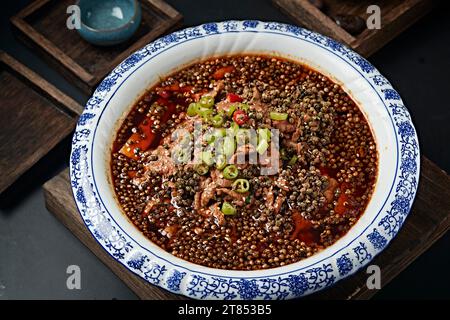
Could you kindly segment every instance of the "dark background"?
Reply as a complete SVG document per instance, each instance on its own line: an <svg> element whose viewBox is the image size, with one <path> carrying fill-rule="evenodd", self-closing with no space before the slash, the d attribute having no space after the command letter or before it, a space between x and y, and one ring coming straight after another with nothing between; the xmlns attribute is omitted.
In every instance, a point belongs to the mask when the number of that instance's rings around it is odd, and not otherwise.
<svg viewBox="0 0 450 320"><path fill-rule="evenodd" d="M71 138L67 138L0 196L0 299L136 299L135 295L105 266L46 210L41 185L68 165ZM450 173L450 104L448 100L450 88L450 27L449 10L442 5L368 59L391 81L399 92L410 111L419 134L421 152L445 170ZM376 295L375 299L406 298L450 298L450 233L448 233ZM183 14L185 27L209 21L217 21L231 19L258 19L293 23L275 8L269 0L167 0L171 5ZM26 65L82 104L89 98L72 86L30 49L14 38L9 18L27 5L29 0L2 1L0 17L0 48ZM82 275L81 290L67 290L66 285L66 267L72 264L80 266Z"/></svg>

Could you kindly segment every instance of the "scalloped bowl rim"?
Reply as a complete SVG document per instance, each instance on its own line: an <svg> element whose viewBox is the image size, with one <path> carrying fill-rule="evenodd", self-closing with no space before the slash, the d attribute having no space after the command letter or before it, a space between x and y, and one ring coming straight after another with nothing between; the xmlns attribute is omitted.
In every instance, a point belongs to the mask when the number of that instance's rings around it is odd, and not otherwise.
<svg viewBox="0 0 450 320"><path fill-rule="evenodd" d="M387 80L366 60L343 45L329 38L302 28L281 23L248 20L209 23L175 32L149 44L126 59L104 79L87 103L78 123L73 139L70 166L70 176L75 200L82 219L96 240L112 257L147 281L173 292L199 299L279 299L299 297L323 289L352 274L369 263L375 255L382 251L399 230L409 212L417 190L420 164L420 154L417 136L409 114L400 97ZM158 81L160 76L166 75L194 61L231 53L249 53L274 54L304 63L342 85L360 107L368 120L376 139L379 157L379 171L374 193L365 212L347 234L331 246L304 260L278 268L252 271L233 271L209 268L191 263L173 256L151 242L122 213L114 197L109 174L109 156L114 134L132 104L146 88Z"/></svg>

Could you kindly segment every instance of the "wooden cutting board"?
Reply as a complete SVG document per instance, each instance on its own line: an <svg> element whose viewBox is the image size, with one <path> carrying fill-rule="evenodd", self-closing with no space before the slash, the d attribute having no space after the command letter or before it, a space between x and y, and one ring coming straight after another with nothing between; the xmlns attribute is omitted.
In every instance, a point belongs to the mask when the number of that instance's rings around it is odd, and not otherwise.
<svg viewBox="0 0 450 320"><path fill-rule="evenodd" d="M69 6L75 4L74 0L35 0L17 14L11 18L11 22L15 28L20 39L39 53L70 81L88 94L92 92L103 78L116 66L133 52L180 25L182 20L182 15L164 1L160 0L140 0L142 11L142 20L138 30L129 41L119 45L108 47L101 47L90 44L81 38L76 30L69 30L66 26L66 21L69 16L66 11Z"/></svg>
<svg viewBox="0 0 450 320"><path fill-rule="evenodd" d="M382 286L386 285L450 229L450 177L427 158L422 157L421 173L418 192L411 212L402 228L386 249L370 263L381 267ZM85 226L76 208L71 189L68 168L44 185L45 197L47 208L134 292L140 299L187 299L184 297L173 294L150 284L138 277L112 258L96 241ZM370 299L377 291L366 288L367 273L363 270L328 289L308 297L308 299Z"/></svg>
<svg viewBox="0 0 450 320"><path fill-rule="evenodd" d="M75 126L77 114L81 113L83 107L28 68L4 52L0 51L0 111L1 115L0 122L0 193L7 189L10 185L72 131Z"/></svg>
<svg viewBox="0 0 450 320"><path fill-rule="evenodd" d="M331 37L346 44L354 50L366 57L371 55L397 36L413 24L427 13L437 4L437 0L384 0L379 1L367 0L320 0L316 1L306 0L272 0L273 4L289 17L297 24ZM355 16L362 18L364 23L360 32L352 34L336 23L336 16L343 14ZM379 9L380 24L380 28L375 27L367 28L367 21L370 16L374 17L375 10Z"/></svg>

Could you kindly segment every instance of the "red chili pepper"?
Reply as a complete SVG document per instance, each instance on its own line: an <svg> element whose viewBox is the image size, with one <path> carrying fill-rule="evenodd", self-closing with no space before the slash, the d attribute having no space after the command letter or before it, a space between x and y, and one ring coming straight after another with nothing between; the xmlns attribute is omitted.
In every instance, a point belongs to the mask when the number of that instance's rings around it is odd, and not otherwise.
<svg viewBox="0 0 450 320"><path fill-rule="evenodd" d="M234 66L228 66L217 69L214 73L213 76L213 77L216 81L217 80L223 79L226 73L230 73L234 71Z"/></svg>
<svg viewBox="0 0 450 320"><path fill-rule="evenodd" d="M233 93L228 93L226 97L228 101L232 103L237 102L241 102L244 100L241 97Z"/></svg>
<svg viewBox="0 0 450 320"><path fill-rule="evenodd" d="M176 92L180 90L180 87L178 82L176 82L163 88L165 90L172 91Z"/></svg>
<svg viewBox="0 0 450 320"><path fill-rule="evenodd" d="M248 118L249 118L247 114L242 110L238 110L233 113L233 118L234 122L238 124L238 125L242 125L247 122Z"/></svg>
<svg viewBox="0 0 450 320"><path fill-rule="evenodd" d="M178 84L180 83L174 83L172 84L161 88L161 90L166 91L170 92L168 93L175 92L182 92L182 93L186 92L190 92L193 88L193 86L187 85L186 85L182 87Z"/></svg>
<svg viewBox="0 0 450 320"><path fill-rule="evenodd" d="M310 244L314 242L314 235L312 231L313 226L311 222L302 217L300 213L296 211L291 216L294 223L294 230L292 234L291 235L290 239L293 240L297 238L302 241L308 244Z"/></svg>
<svg viewBox="0 0 450 320"><path fill-rule="evenodd" d="M334 211L338 214L341 215L345 214L345 212L349 209L348 207L348 203L349 197L343 192L342 192L339 197Z"/></svg>
<svg viewBox="0 0 450 320"><path fill-rule="evenodd" d="M131 179L132 178L136 177L137 172L133 170L129 170L131 171L128 171L128 175Z"/></svg>
<svg viewBox="0 0 450 320"><path fill-rule="evenodd" d="M129 158L137 160L139 158L137 154L137 150L141 151L145 151L160 137L158 133L154 132L152 128L155 121L148 117L146 117L139 125L140 132L134 133L133 132L126 142L119 151L119 152L123 154ZM167 122L170 118L176 111L176 104L172 103L162 97L157 99L157 104L168 107L167 109L160 118L160 123L163 124Z"/></svg>
<svg viewBox="0 0 450 320"><path fill-rule="evenodd" d="M195 87L191 86L186 85L186 86L181 87L180 86L179 91L183 93L188 92L189 92Z"/></svg>
<svg viewBox="0 0 450 320"><path fill-rule="evenodd" d="M159 92L158 90L158 95L163 98L166 99L168 99L171 95L172 94L168 91L166 90L160 90Z"/></svg>
<svg viewBox="0 0 450 320"><path fill-rule="evenodd" d="M122 147L119 152L123 154L129 158L137 160L138 159L137 150L144 151L148 149L153 142L156 136L152 129L153 120L147 118L139 125L140 133L133 133Z"/></svg>

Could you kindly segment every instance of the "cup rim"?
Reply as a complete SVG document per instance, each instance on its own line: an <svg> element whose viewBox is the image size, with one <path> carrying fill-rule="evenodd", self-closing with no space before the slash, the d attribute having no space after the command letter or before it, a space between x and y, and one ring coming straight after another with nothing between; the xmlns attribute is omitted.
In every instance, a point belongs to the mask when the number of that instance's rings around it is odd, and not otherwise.
<svg viewBox="0 0 450 320"><path fill-rule="evenodd" d="M133 1L133 5L134 11L133 16L127 21L123 24L118 27L114 28L106 29L100 29L94 28L88 25L84 22L82 18L83 16L81 11L81 7L79 4L81 0L77 0L76 4L80 9L80 23L82 27L91 32L96 33L111 33L120 31L126 29L131 23L135 22L139 14L140 10L140 3L136 0L131 0Z"/></svg>

